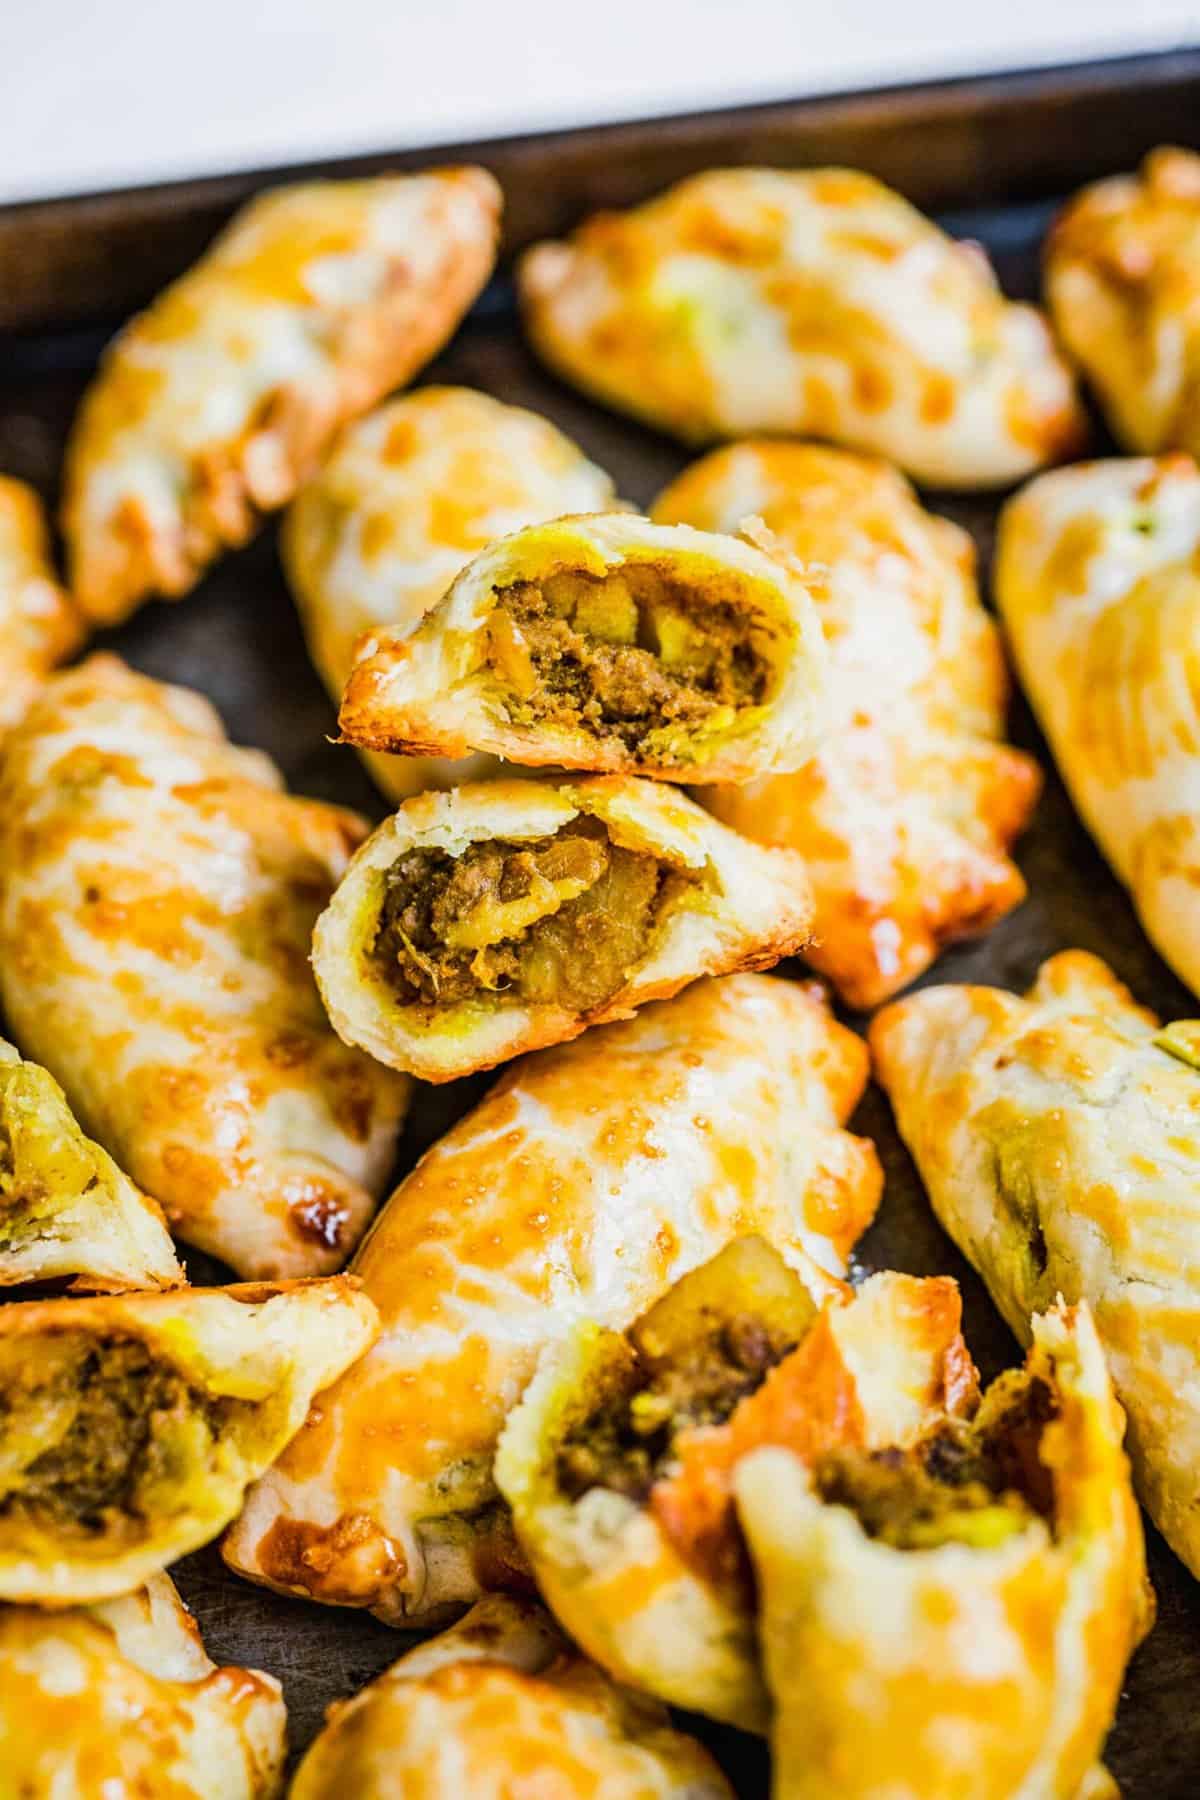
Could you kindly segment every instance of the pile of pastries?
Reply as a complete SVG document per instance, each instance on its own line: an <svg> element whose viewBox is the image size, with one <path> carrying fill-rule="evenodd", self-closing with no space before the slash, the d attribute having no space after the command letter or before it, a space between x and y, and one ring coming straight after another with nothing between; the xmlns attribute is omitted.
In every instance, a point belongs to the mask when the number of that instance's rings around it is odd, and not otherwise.
<svg viewBox="0 0 1200 1800"><path fill-rule="evenodd" d="M776 1800L1097 1800L1116 1791L1101 1759L1129 1658L1154 1617L1135 1492L1180 1558L1200 1575L1200 1023L1159 1024L1093 955L1055 955L1028 992L912 984L951 942L985 932L1024 897L1011 850L1040 792L1034 760L1004 742L1007 668L964 532L924 508L911 485L1020 490L1002 509L994 591L1018 672L1075 801L1165 959L1200 988L1200 157L1168 149L1069 204L1046 245L1047 316L1005 299L986 261L863 173L716 170L523 254L516 276L527 336L554 371L601 401L705 451L641 515L552 423L474 390L408 386L455 330L494 267L502 196L481 168L286 188L261 197L110 346L74 422L64 469L62 581L32 492L0 484L0 1003L17 1047L0 1047L0 1791L20 1796L232 1800L283 1792L286 1719L276 1678L210 1662L167 1567L214 1540L237 1576L435 1634L335 1708L291 1780L296 1800L405 1796L721 1800L729 1783L671 1705L767 1738ZM153 595L178 597L282 507L282 555L314 660L393 812L380 825L287 791L268 756L230 744L209 701L82 647ZM953 1280L882 1271L851 1283L852 1253L883 1198L876 1147L845 1128L874 1067L943 1225L977 1269L1028 1355L981 1394ZM415 1086L503 1066L495 1082L380 1206ZM1086 445L1082 374L1128 456L1067 465ZM221 1260L231 1286L189 1286L175 1240ZM799 955L823 981L763 974ZM866 1039L833 1012L873 1010Z"/></svg>

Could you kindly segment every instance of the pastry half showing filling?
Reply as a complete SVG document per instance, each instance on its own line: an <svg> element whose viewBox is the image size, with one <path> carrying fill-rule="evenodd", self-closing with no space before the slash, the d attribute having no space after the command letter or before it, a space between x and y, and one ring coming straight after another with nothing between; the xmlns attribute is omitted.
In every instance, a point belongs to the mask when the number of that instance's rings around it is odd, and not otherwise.
<svg viewBox="0 0 1200 1800"><path fill-rule="evenodd" d="M366 748L411 754L459 756L476 749L529 765L648 774L671 780L744 781L763 773L799 767L811 752L823 704L824 646L809 590L794 566L744 538L651 523L633 515L611 513L526 528L491 546L470 563L414 633L406 623L366 638L346 688L339 720L345 739Z"/></svg>
<svg viewBox="0 0 1200 1800"><path fill-rule="evenodd" d="M785 1800L817 1800L835 1792L859 1800L885 1793L899 1800L1005 1800L1019 1792L1076 1800L1084 1793L1112 1791L1098 1764L1129 1658L1152 1618L1141 1529L1122 1446L1123 1423L1089 1311L1060 1304L1032 1322L1033 1347L1025 1367L1002 1374L986 1393L972 1419L933 1420L913 1439L888 1446L838 1445L815 1458L782 1441L753 1448L733 1473L738 1515L753 1561L764 1670L772 1701L773 1791Z"/></svg>
<svg viewBox="0 0 1200 1800"><path fill-rule="evenodd" d="M750 1729L765 1730L767 1711L755 1640L753 1584L734 1505L734 1473L742 1458L763 1444L787 1444L831 1491L858 1483L893 1531L985 1537L1021 1527L1023 1504L969 1433L978 1382L959 1330L961 1304L953 1281L884 1274L819 1305L801 1274L761 1237L747 1237L684 1277L624 1334L585 1325L556 1353L548 1353L502 1439L495 1472L541 1590L565 1627L612 1674L668 1701Z"/></svg>
<svg viewBox="0 0 1200 1800"><path fill-rule="evenodd" d="M16 1305L0 1311L0 1598L48 1603L105 1598L122 1592L216 1535L239 1509L246 1486L270 1464L300 1426L313 1396L368 1347L378 1324L374 1307L347 1278L326 1281Z"/></svg>
<svg viewBox="0 0 1200 1800"><path fill-rule="evenodd" d="M523 1051L569 1038L593 1023L628 1015L645 999L668 996L699 975L769 965L806 941L811 907L807 876L799 856L747 843L676 790L628 778L601 778L577 783L496 782L416 797L379 828L355 858L314 934L314 966L333 1024L345 1041L365 1048L379 1060L431 1080L449 1079Z"/></svg>
<svg viewBox="0 0 1200 1800"><path fill-rule="evenodd" d="M494 1594L478 1602L457 1625L417 1646L351 1699L335 1707L297 1772L291 1800L394 1800L402 1794L469 1795L472 1800L510 1800L516 1793L539 1793L567 1800L732 1800L732 1791L712 1757L692 1738L674 1729L662 1704L618 1687L573 1650L535 1601Z"/></svg>
<svg viewBox="0 0 1200 1800"><path fill-rule="evenodd" d="M0 1040L0 1287L68 1280L78 1290L111 1290L170 1287L184 1280L161 1209L124 1175L104 1150L83 1134L53 1076L36 1064L24 1061L11 1046Z"/></svg>
<svg viewBox="0 0 1200 1800"><path fill-rule="evenodd" d="M167 1575L157 1575L138 1590L97 1606L46 1610L24 1605L0 1607L0 1762L7 1796L161 1796L182 1800L270 1800L282 1792L287 1713L277 1679L247 1667L217 1667L207 1655L195 1623Z"/></svg>

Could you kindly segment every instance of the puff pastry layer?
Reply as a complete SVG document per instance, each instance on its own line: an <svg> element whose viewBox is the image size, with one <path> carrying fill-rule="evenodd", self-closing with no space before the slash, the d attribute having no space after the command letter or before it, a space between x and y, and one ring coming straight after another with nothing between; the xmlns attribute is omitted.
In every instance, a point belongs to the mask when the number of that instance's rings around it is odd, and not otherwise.
<svg viewBox="0 0 1200 1800"><path fill-rule="evenodd" d="M719 818L758 842L794 849L805 856L814 890L813 942L804 954L853 1007L874 1007L920 974L949 942L986 930L1022 899L1025 883L1006 852L1032 810L1041 783L1033 760L1001 742L1008 685L996 629L978 600L972 542L957 526L922 509L905 479L881 462L814 446L759 440L715 451L684 472L654 503L652 517L715 531L732 531L751 514L804 566L829 652L830 724L814 757L797 772L703 791L699 797Z"/></svg>
<svg viewBox="0 0 1200 1800"><path fill-rule="evenodd" d="M25 483L0 475L0 732L17 723L48 673L76 650L83 639L83 624L72 601L59 584L51 562L47 529L39 498Z"/></svg>
<svg viewBox="0 0 1200 1800"><path fill-rule="evenodd" d="M749 167L711 171L692 177L637 209L593 216L563 243L542 244L527 252L518 269L525 324L537 349L556 370L598 398L695 444L757 432L819 436L885 456L925 483L956 488L998 487L1073 451L1083 436L1083 418L1071 375L1036 308L1006 301L980 248L954 241L892 191L865 174L838 168L789 172Z"/></svg>
<svg viewBox="0 0 1200 1800"><path fill-rule="evenodd" d="M304 1759L290 1794L296 1800L439 1800L509 1800L520 1791L560 1800L732 1800L732 1791L714 1762L697 1742L672 1728L665 1707L618 1687L571 1650L539 1607L528 1601L493 1595L479 1602L459 1624L410 1652L352 1699L335 1707L329 1722Z"/></svg>
<svg viewBox="0 0 1200 1800"><path fill-rule="evenodd" d="M14 1606L0 1607L0 1761L6 1793L30 1797L71 1796L76 1800L138 1800L152 1793L156 1800L272 1800L282 1792L286 1714L278 1682L269 1675L239 1667L217 1668L207 1656L195 1624L168 1577L158 1574L140 1591L95 1606L54 1612Z"/></svg>
<svg viewBox="0 0 1200 1800"><path fill-rule="evenodd" d="M882 1179L873 1146L842 1131L867 1078L862 1040L833 1021L817 990L756 975L699 983L674 1000L518 1064L426 1156L397 1191L361 1251L355 1267L384 1318L378 1346L330 1393L285 1456L256 1488L224 1547L234 1569L279 1588L330 1602L370 1607L390 1623L424 1620L505 1582L517 1553L498 1509L491 1464L499 1431L534 1370L539 1350L588 1318L622 1329L682 1275L744 1232L761 1232L794 1264L806 1258L837 1276L878 1203Z"/></svg>
<svg viewBox="0 0 1200 1800"><path fill-rule="evenodd" d="M610 511L616 502L612 481L547 419L468 388L428 387L390 402L344 432L329 458L298 493L284 520L280 548L314 661L335 703L340 701L361 634L385 625L396 638L415 627L465 566L491 542L531 524L572 514ZM435 758L366 755L377 784L396 801L429 787L444 787L491 771L491 759L481 757L454 764Z"/></svg>
<svg viewBox="0 0 1200 1800"><path fill-rule="evenodd" d="M53 678L4 747L0 776L0 992L16 1041L60 1080L80 1121L161 1204L178 1235L228 1262L239 1274L264 1278L318 1273L342 1266L362 1231L387 1176L408 1092L404 1080L342 1045L329 1026L307 964L312 927L366 828L354 814L286 794L268 757L229 745L214 711L200 695L147 680L106 655Z"/></svg>
<svg viewBox="0 0 1200 1800"><path fill-rule="evenodd" d="M0 1599L58 1604L106 1599L128 1592L184 1554L215 1537L238 1511L246 1487L262 1473L301 1426L313 1398L369 1347L379 1329L376 1307L346 1276L319 1281L9 1304L0 1309Z"/></svg>
<svg viewBox="0 0 1200 1800"><path fill-rule="evenodd" d="M1200 989L1200 572L1200 468L1182 453L1160 459L1107 460L1056 472L1028 486L1001 514L994 586L1021 678L1076 807L1131 896L1147 934L1189 987Z"/></svg>
<svg viewBox="0 0 1200 1800"><path fill-rule="evenodd" d="M570 1039L592 1025L630 1016L645 1001L670 996L699 976L768 967L807 942L812 909L809 881L800 857L748 843L674 788L631 778L600 777L572 782L496 781L415 797L375 831L356 856L313 933L313 966L332 1024L347 1043L360 1045L381 1062L436 1083L492 1066L517 1054Z"/></svg>
<svg viewBox="0 0 1200 1800"><path fill-rule="evenodd" d="M288 502L342 425L409 380L450 337L493 266L501 199L495 180L481 168L463 167L361 181L315 183L277 189L250 201L198 262L118 335L85 396L66 450L63 518L73 591L87 617L114 625L153 592L175 597L188 591L221 549L246 541L261 514Z"/></svg>

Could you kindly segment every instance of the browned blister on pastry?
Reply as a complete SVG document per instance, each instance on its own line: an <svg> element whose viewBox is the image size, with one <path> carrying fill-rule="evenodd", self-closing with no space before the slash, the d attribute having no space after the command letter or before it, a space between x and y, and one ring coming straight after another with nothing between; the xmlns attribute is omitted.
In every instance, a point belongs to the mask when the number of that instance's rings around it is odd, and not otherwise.
<svg viewBox="0 0 1200 1800"><path fill-rule="evenodd" d="M410 1651L352 1699L336 1705L297 1773L290 1800L421 1800L507 1800L524 1793L560 1800L732 1800L732 1791L715 1762L695 1740L672 1728L665 1706L617 1686L573 1650L535 1602L497 1595L480 1600L462 1622Z"/></svg>
<svg viewBox="0 0 1200 1800"><path fill-rule="evenodd" d="M36 1800L61 1794L76 1800L129 1800L144 1793L158 1800L272 1800L283 1791L286 1713L278 1680L253 1669L215 1666L169 1577L159 1574L138 1591L92 1606L50 1611L10 1604L0 1609L0 1760L6 1793Z"/></svg>
<svg viewBox="0 0 1200 1800"><path fill-rule="evenodd" d="M867 1079L863 1041L834 1021L815 989L752 974L696 984L677 998L513 1065L478 1106L426 1155L386 1208L354 1265L385 1321L379 1344L321 1404L288 1452L253 1492L224 1549L234 1569L280 1588L335 1603L370 1607L391 1623L425 1620L510 1580L521 1563L492 1479L498 1433L534 1370L539 1351L588 1318L622 1330L682 1276L740 1234L760 1232L817 1287L831 1287L878 1203L882 1175L872 1146L842 1130Z"/></svg>
<svg viewBox="0 0 1200 1800"><path fill-rule="evenodd" d="M284 505L320 459L339 427L412 378L449 337L487 279L494 261L501 192L486 170L464 167L356 181L310 183L266 192L243 209L202 258L118 335L84 399L67 448L64 508L72 588L85 614L98 623L115 624L151 594L183 595L222 549L246 541L261 514Z"/></svg>
<svg viewBox="0 0 1200 1800"><path fill-rule="evenodd" d="M136 675L112 657L96 657L51 681L4 746L0 819L0 993L16 1041L59 1079L81 1124L164 1209L177 1235L223 1259L241 1275L268 1278L325 1272L345 1263L386 1181L407 1096L406 1082L340 1042L327 1021L308 963L312 928L366 826L341 808L288 796L267 756L230 746L210 705L199 695Z"/></svg>
<svg viewBox="0 0 1200 1800"><path fill-rule="evenodd" d="M1024 897L1024 881L1007 852L1036 802L1041 780L1032 759L1002 742L1008 685L996 629L979 602L972 542L956 525L922 510L904 477L880 462L815 446L758 440L715 451L688 469L659 496L653 517L724 532L755 516L805 571L827 641L830 725L804 768L746 784L706 788L699 795L716 816L761 843L793 849L805 857L814 888L813 942L804 954L854 1007L876 1006L921 973L947 944L988 929Z"/></svg>
<svg viewBox="0 0 1200 1800"><path fill-rule="evenodd" d="M77 649L84 636L83 623L74 605L57 580L50 558L48 533L38 496L26 484L0 475L0 732L18 722L46 676Z"/></svg>
<svg viewBox="0 0 1200 1800"><path fill-rule="evenodd" d="M1045 255L1046 293L1058 334L1090 383L1122 448L1143 453L1180 448L1200 457L1200 155L1182 148L1160 147L1147 156L1136 174L1115 176L1084 188L1058 215L1048 235Z"/></svg>
<svg viewBox="0 0 1200 1800"><path fill-rule="evenodd" d="M1085 422L1073 378L1037 308L1007 301L980 246L953 240L896 193L863 172L837 168L790 171L754 167L712 170L690 177L640 207L589 218L565 241L534 246L517 269L524 320L535 346L554 369L598 398L696 445L758 432L821 437L885 457L928 485L970 489L1002 486L1078 448Z"/></svg>
<svg viewBox="0 0 1200 1800"><path fill-rule="evenodd" d="M0 1599L58 1605L111 1598L129 1591L217 1535L240 1508L245 1490L273 1461L300 1427L314 1398L370 1347L379 1327L376 1308L352 1280L345 1278L9 1304L0 1308Z"/></svg>
<svg viewBox="0 0 1200 1800"><path fill-rule="evenodd" d="M592 1025L627 1017L647 1001L672 995L698 976L767 967L807 943L813 902L805 866L797 854L757 846L720 824L676 788L626 777L597 777L574 782L497 781L414 797L378 829L357 854L313 934L313 965L330 1017L341 1036L382 1062L427 1080L443 1081L492 1066L516 1054L570 1039Z"/></svg>

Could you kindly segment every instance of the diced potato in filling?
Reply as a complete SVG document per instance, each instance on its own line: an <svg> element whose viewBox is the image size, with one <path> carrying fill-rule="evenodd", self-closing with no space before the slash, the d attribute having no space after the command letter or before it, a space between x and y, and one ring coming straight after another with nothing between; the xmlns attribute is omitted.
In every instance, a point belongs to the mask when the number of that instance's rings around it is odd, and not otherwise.
<svg viewBox="0 0 1200 1800"><path fill-rule="evenodd" d="M530 841L484 840L472 844L459 856L431 848L407 851L387 872L379 925L371 953L404 1003L446 1007L483 994L508 994L529 1004L553 1004L585 1013L609 1001L648 954L665 915L694 878L651 855L614 844L600 820L580 816L553 836Z"/></svg>
<svg viewBox="0 0 1200 1800"><path fill-rule="evenodd" d="M772 629L744 601L700 591L653 567L627 564L618 572L599 576L563 569L539 583L523 581L496 591L497 604L489 619L488 657L515 723L532 724L546 721L620 739L630 750L664 728L732 723L740 709L762 705L769 696L771 667L767 652Z"/></svg>
<svg viewBox="0 0 1200 1800"><path fill-rule="evenodd" d="M28 1345L7 1345L0 1363L0 1521L50 1527L78 1537L108 1533L136 1537L157 1499L194 1477L203 1475L224 1409L239 1403L215 1400L195 1389L182 1373L134 1336L99 1339L85 1332L64 1332L37 1343L35 1357Z"/></svg>

